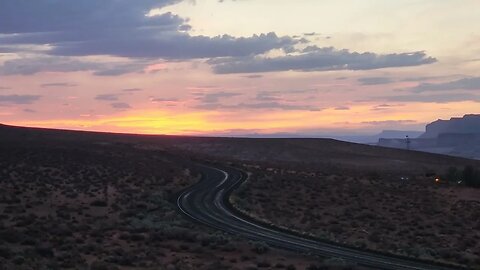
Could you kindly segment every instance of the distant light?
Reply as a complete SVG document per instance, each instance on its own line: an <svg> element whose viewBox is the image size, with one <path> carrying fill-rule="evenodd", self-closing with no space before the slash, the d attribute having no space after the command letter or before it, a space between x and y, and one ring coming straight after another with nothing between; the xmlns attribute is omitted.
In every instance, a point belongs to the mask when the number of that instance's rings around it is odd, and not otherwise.
<svg viewBox="0 0 480 270"><path fill-rule="evenodd" d="M440 182L440 180L441 179L437 178L436 177L435 182Z"/></svg>

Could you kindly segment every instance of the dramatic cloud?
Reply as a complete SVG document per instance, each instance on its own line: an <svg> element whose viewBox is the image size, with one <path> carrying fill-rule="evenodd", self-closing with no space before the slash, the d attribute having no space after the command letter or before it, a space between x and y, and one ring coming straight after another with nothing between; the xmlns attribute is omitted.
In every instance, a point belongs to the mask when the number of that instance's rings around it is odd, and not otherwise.
<svg viewBox="0 0 480 270"><path fill-rule="evenodd" d="M388 84L393 82L393 80L391 78L387 77L367 77L363 78L359 78L358 81L363 85L375 85Z"/></svg>
<svg viewBox="0 0 480 270"><path fill-rule="evenodd" d="M40 72L69 72L84 71L93 70L101 68L100 64L92 62L87 62L74 59L66 57L56 57L42 56L38 56L33 58L19 58L5 61L0 67L0 75L31 75Z"/></svg>
<svg viewBox="0 0 480 270"><path fill-rule="evenodd" d="M201 109L209 110L216 109L239 110L243 110L247 109L252 110L286 110L309 111L319 111L322 109L315 106L304 105L284 103L278 102L259 102L245 103L244 102L234 105L226 105L219 103L208 103L195 106L194 108Z"/></svg>
<svg viewBox="0 0 480 270"><path fill-rule="evenodd" d="M36 1L32 2L23 0L5 0L0 2L0 17L2 21L0 28L0 44L50 44L51 49L46 53L56 55L67 56L110 55L133 58L191 59L196 58L229 57L244 57L263 53L275 49L293 45L299 42L289 37L278 37L273 33L238 38L227 35L213 37L201 36L192 36L184 31L191 29L185 19L171 13L147 16L150 10L167 6L179 1L167 1L143 0L131 1L127 0L107 1L88 0L71 2L67 4L61 0ZM116 75L122 73L122 69L115 74L115 70L97 75Z"/></svg>
<svg viewBox="0 0 480 270"><path fill-rule="evenodd" d="M55 87L73 87L78 85L74 83L63 82L59 82L57 83L45 83L40 85L40 87L44 88Z"/></svg>
<svg viewBox="0 0 480 270"><path fill-rule="evenodd" d="M375 106L370 110L377 111L382 111L387 110L392 108L402 106L398 104L380 104Z"/></svg>
<svg viewBox="0 0 480 270"><path fill-rule="evenodd" d="M123 110L131 108L131 106L129 104L121 102L115 102L117 103L112 103L110 104L112 108L116 109Z"/></svg>
<svg viewBox="0 0 480 270"><path fill-rule="evenodd" d="M151 98L150 101L153 102L176 102L179 100L175 98Z"/></svg>
<svg viewBox="0 0 480 270"><path fill-rule="evenodd" d="M413 120L385 120L383 121L365 121L361 122L362 124L375 125L396 125L401 124L399 125L406 124L410 124L417 123L417 121Z"/></svg>
<svg viewBox="0 0 480 270"><path fill-rule="evenodd" d="M141 71L148 62L144 60L123 61L109 62L99 62L87 60L83 60L77 57L52 56L40 55L18 58L5 61L0 67L0 75L32 75L41 72L67 72L92 71L94 75L101 76L111 76L124 74Z"/></svg>
<svg viewBox="0 0 480 270"><path fill-rule="evenodd" d="M147 18L143 16L152 8L160 8L180 1L173 0L137 0L133 2L128 0L105 1L89 0L67 2L60 0L46 0L38 1L16 0L2 0L0 3L0 15L3 19L0 28L1 33L14 33L67 32L70 30L80 31L78 30L100 31L104 28L109 28L113 29L122 28L134 28L142 26L149 26L166 25L165 21L161 18Z"/></svg>
<svg viewBox="0 0 480 270"><path fill-rule="evenodd" d="M198 98L202 103L216 103L220 101L220 99L228 98L237 96L241 95L241 93L227 92L222 91L220 92L216 92L204 94Z"/></svg>
<svg viewBox="0 0 480 270"><path fill-rule="evenodd" d="M196 99L201 103L192 107L194 108L205 110L243 110L247 109L264 110L272 109L273 110L301 110L316 111L321 110L314 106L299 104L292 102L287 102L279 96L283 94L305 93L311 91L317 91L312 89L305 90L294 90L285 92L281 91L262 91L258 92L256 97L250 102L242 102L229 105L226 99L242 95L241 93L229 92L224 91L207 93L198 93Z"/></svg>
<svg viewBox="0 0 480 270"><path fill-rule="evenodd" d="M395 67L415 66L437 62L435 58L429 57L423 52L419 52L382 55L368 52L364 53L351 52L347 50L336 50L330 47L326 48L318 48L310 49L309 52L296 55L289 55L272 58L258 57L246 57L222 59L217 59L209 61L213 68L214 72L219 74L238 73L252 73L293 70L298 71L317 71L340 70L366 70Z"/></svg>
<svg viewBox="0 0 480 270"><path fill-rule="evenodd" d="M120 95L117 94L100 94L95 97L96 100L105 101L114 101L118 100L118 96Z"/></svg>
<svg viewBox="0 0 480 270"><path fill-rule="evenodd" d="M229 57L244 57L264 53L273 49L280 48L297 42L288 37L278 37L273 33L263 34L245 38L237 38L227 35L213 37L199 36L192 36L182 33L168 33L163 36L157 37L152 33L143 36L132 36L114 40L110 39L91 41L87 41L80 43L68 43L58 46L53 49L52 54L68 56L101 55L105 54L117 56L136 58L159 58L176 60L202 58Z"/></svg>
<svg viewBox="0 0 480 270"><path fill-rule="evenodd" d="M256 74L251 74L253 75L247 75L241 77L252 79L256 79L264 77L262 76L264 75Z"/></svg>
<svg viewBox="0 0 480 270"><path fill-rule="evenodd" d="M462 90L480 90L480 77L474 77L470 78L465 78L453 81L442 83L422 83L415 87L411 89L415 92L439 91Z"/></svg>
<svg viewBox="0 0 480 270"><path fill-rule="evenodd" d="M278 92L270 91L261 91L257 93L256 100L266 102L264 101L271 102L281 101L283 99L279 96Z"/></svg>
<svg viewBox="0 0 480 270"><path fill-rule="evenodd" d="M318 92L318 90L316 89L289 89L291 90L277 91L259 91L255 99L258 101L267 102L287 101L288 100L283 97L286 96L298 95L307 94L312 94Z"/></svg>
<svg viewBox="0 0 480 270"><path fill-rule="evenodd" d="M139 88L128 88L126 89L122 89L122 91L127 92L138 92L143 90Z"/></svg>
<svg viewBox="0 0 480 270"><path fill-rule="evenodd" d="M37 95L0 95L0 104L31 104L41 98L41 96Z"/></svg>
<svg viewBox="0 0 480 270"><path fill-rule="evenodd" d="M389 101L402 102L421 102L442 103L456 102L467 101L471 101L480 102L480 95L468 94L438 94L426 95L413 94L409 95L390 96L381 98Z"/></svg>
<svg viewBox="0 0 480 270"><path fill-rule="evenodd" d="M321 109L315 106L306 105L290 104L283 103L277 102L265 102L261 103L241 103L234 107L244 109L271 109L292 110L299 110L316 111L320 111Z"/></svg>

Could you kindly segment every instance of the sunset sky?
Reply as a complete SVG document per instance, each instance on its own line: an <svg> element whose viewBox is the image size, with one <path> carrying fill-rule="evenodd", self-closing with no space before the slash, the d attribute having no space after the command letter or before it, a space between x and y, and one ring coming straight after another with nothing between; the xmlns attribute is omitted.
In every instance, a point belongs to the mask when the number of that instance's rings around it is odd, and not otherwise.
<svg viewBox="0 0 480 270"><path fill-rule="evenodd" d="M223 135L290 133L307 134L352 134L375 133L385 129L422 130L425 124L438 119L480 112L480 0L402 0L396 1L374 0L357 1L345 0L198 0L194 1L164 0L89 0L75 1L53 0L0 0L0 123L27 126L136 133L166 134Z"/></svg>

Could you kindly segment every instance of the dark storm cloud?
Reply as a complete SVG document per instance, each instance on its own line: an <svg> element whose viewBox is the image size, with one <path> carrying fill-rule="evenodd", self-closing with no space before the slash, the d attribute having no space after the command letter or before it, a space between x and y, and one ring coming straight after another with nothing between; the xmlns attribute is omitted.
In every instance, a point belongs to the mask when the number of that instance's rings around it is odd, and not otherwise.
<svg viewBox="0 0 480 270"><path fill-rule="evenodd" d="M245 37L237 38L227 35L213 37L199 36L191 36L187 34L175 32L176 33L166 33L161 36L155 36L155 33L132 33L131 35L123 37L113 37L109 39L102 39L77 43L69 43L58 45L53 50L51 54L73 56L98 55L106 54L117 56L136 58L159 58L175 60L202 58L229 57L242 57L264 53L273 49L280 48L297 42L288 37L279 37L274 33L263 34L245 38Z"/></svg>
<svg viewBox="0 0 480 270"><path fill-rule="evenodd" d="M361 84L362 85L375 85L388 84L393 82L393 80L391 78L387 77L366 77L364 78L359 78L358 80Z"/></svg>
<svg viewBox="0 0 480 270"><path fill-rule="evenodd" d="M223 59L208 61L212 64L214 72L219 74L238 73L252 73L293 70L298 71L317 71L340 70L367 70L391 67L395 67L414 66L433 63L437 61L435 58L429 57L423 52L419 52L381 55L369 52L365 53L361 53L351 52L347 50L337 50L330 47L328 48L319 48L316 50L297 55L289 55L272 58L250 57Z"/></svg>
<svg viewBox="0 0 480 270"><path fill-rule="evenodd" d="M173 0L138 0L134 1L126 0L106 1L90 0L74 1L52 0L39 0L35 1L23 0L2 0L0 3L0 17L3 18L0 27L0 32L5 33L29 33L52 32L67 32L73 30L78 30L99 31L106 28L127 28L131 27L165 25L161 18L149 19L141 16L153 8L160 8L180 1Z"/></svg>
<svg viewBox="0 0 480 270"><path fill-rule="evenodd" d="M37 1L17 0L1 0L0 5L0 17L3 21L0 25L0 34L7 34L0 37L0 44L50 44L53 48L46 53L56 55L67 56L110 55L134 58L148 58L183 59L221 57L242 57L250 55L263 53L272 49L292 45L298 42L289 37L278 37L273 33L237 38L227 35L213 37L201 36L192 36L184 31L190 28L186 20L170 12L153 16L145 16L149 10L170 5L180 1L156 0L141 0L133 1L127 0L105 1L90 0L78 1L46 0ZM107 75L118 75L113 72Z"/></svg>
<svg viewBox="0 0 480 270"><path fill-rule="evenodd" d="M41 98L41 96L37 95L18 95L14 94L16 95L0 95L0 104L31 104L35 102Z"/></svg>
<svg viewBox="0 0 480 270"><path fill-rule="evenodd" d="M473 77L471 78L465 78L453 81L442 83L422 83L415 87L410 89L415 92L440 91L461 90L480 90L480 77Z"/></svg>

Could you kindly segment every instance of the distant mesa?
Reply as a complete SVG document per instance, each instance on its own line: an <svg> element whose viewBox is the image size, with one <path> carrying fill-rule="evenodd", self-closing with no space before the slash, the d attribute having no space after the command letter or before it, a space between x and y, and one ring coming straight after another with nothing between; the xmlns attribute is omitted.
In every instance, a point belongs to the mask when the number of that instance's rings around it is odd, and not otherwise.
<svg viewBox="0 0 480 270"><path fill-rule="evenodd" d="M425 138L436 138L443 134L449 133L462 134L480 134L480 114L470 114L464 116L461 118L452 118L449 120L442 120L440 119L431 123L426 126L426 132L420 137Z"/></svg>
<svg viewBox="0 0 480 270"><path fill-rule="evenodd" d="M475 159L480 159L480 114L469 114L462 117L455 117L448 120L438 120L426 125L426 131L417 138L410 138L408 145L405 137L392 138L384 137L380 138L378 142L379 146L398 148L408 148L415 150L443 154Z"/></svg>

